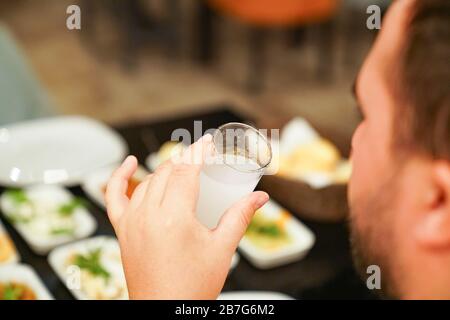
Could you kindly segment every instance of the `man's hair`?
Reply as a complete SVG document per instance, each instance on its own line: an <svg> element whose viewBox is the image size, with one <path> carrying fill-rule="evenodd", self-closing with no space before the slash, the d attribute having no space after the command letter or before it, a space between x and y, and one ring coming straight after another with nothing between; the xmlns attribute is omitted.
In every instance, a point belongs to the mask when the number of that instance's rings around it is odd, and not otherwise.
<svg viewBox="0 0 450 320"><path fill-rule="evenodd" d="M396 125L400 128L406 124L397 140L402 145L438 159L450 160L450 0L415 0L413 12L407 28L403 51L400 60L400 67L398 77L397 91L405 104L399 108L399 112L396 118Z"/></svg>

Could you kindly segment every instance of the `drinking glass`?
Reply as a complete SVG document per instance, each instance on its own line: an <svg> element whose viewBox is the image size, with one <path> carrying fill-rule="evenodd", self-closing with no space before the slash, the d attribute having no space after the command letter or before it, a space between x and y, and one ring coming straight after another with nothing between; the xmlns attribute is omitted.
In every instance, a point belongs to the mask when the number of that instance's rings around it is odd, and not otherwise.
<svg viewBox="0 0 450 320"><path fill-rule="evenodd" d="M253 191L270 163L272 158L272 153L271 146L266 137L254 128L248 125L240 123L228 123L215 130L212 141L213 146L212 155L206 159L202 167L200 178L200 186L199 199L197 207L197 215L201 223L210 228L215 228L224 212L236 202Z"/></svg>

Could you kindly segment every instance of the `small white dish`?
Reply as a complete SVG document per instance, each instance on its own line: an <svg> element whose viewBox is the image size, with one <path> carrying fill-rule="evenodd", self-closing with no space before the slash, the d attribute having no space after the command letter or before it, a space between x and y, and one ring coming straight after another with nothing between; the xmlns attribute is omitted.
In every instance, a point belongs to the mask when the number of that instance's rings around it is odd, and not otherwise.
<svg viewBox="0 0 450 320"><path fill-rule="evenodd" d="M11 264L9 265L0 266L0 283L8 283L12 282L22 284L27 286L33 291L36 296L36 300L53 300L53 296L51 294L45 286L37 274L30 266L22 264Z"/></svg>
<svg viewBox="0 0 450 320"><path fill-rule="evenodd" d="M4 215L8 219L13 219L12 224L28 244L34 252L41 255L45 255L52 249L60 245L79 239L87 237L94 233L97 227L97 222L85 207L81 206L74 209L70 217L61 224L55 208L67 204L74 200L73 195L67 190L61 187L53 185L43 185L30 187L23 189L23 193L28 200L27 205L26 212L30 217L28 222L14 221L13 217L17 214L17 208L22 204L17 204L7 195L7 191L2 194L0 198L0 208ZM67 233L62 232L60 233L51 234L48 228L55 226L56 231L62 225L67 225L68 222L73 232ZM34 210L39 210L40 214L36 214Z"/></svg>
<svg viewBox="0 0 450 320"><path fill-rule="evenodd" d="M20 260L20 256L12 240L3 225L0 220L0 265L2 265L12 263L18 263Z"/></svg>
<svg viewBox="0 0 450 320"><path fill-rule="evenodd" d="M230 272L236 268L239 263L240 259L239 253L235 252L232 258L230 269Z"/></svg>
<svg viewBox="0 0 450 320"><path fill-rule="evenodd" d="M263 291L232 291L228 292L224 292L220 294L217 300L295 300L294 298L288 295L281 293L277 292Z"/></svg>
<svg viewBox="0 0 450 320"><path fill-rule="evenodd" d="M315 243L315 235L306 226L295 218L274 201L269 199L269 202L260 209L257 214L262 216L265 219L269 219L272 221L276 221L280 219L284 219L284 229L289 238L289 241L275 249L268 250L259 246L246 234L240 242L239 247L240 252L256 267L262 269L267 269L287 264L301 259L306 256Z"/></svg>
<svg viewBox="0 0 450 320"><path fill-rule="evenodd" d="M123 138L117 133L105 125L92 119L79 116L58 116L60 117L44 118L12 124L1 129L0 150L2 157L0 164L0 185L22 187L34 184L61 184L67 186L72 186L78 184L86 174L96 169L121 161L127 153L128 148Z"/></svg>
<svg viewBox="0 0 450 320"><path fill-rule="evenodd" d="M156 152L149 154L145 160L145 164L147 168L154 172L161 162L159 158L159 156L157 152Z"/></svg>
<svg viewBox="0 0 450 320"><path fill-rule="evenodd" d="M113 166L109 166L98 170L86 176L86 177L83 181L81 186L84 192L97 204L105 209L104 193L104 189L109 179L114 171L119 165L115 165ZM141 181L145 179L149 172L140 165L133 177L134 178Z"/></svg>
<svg viewBox="0 0 450 320"><path fill-rule="evenodd" d="M76 298L80 300L96 300L100 291L102 295L110 295L119 294L115 299L128 299L128 295L125 277L120 258L120 250L118 242L115 238L108 236L98 236L56 248L48 255L48 261L50 265L61 280ZM104 279L94 277L90 276L74 264L69 261L75 255L86 255L98 249L101 250L101 264L110 275L108 283L113 286L106 287L102 287ZM102 296L103 299L110 299L106 296ZM105 293L103 290L109 290Z"/></svg>
<svg viewBox="0 0 450 320"><path fill-rule="evenodd" d="M167 160L183 152L187 147L181 143L171 141L167 141L161 146L159 150L148 155L145 161L145 166L153 172L158 168L158 166Z"/></svg>

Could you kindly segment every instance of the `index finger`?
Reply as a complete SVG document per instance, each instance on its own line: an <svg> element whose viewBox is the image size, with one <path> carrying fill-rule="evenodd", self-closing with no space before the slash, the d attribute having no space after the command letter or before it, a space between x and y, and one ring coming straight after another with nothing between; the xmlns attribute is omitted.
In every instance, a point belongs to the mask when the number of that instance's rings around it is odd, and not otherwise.
<svg viewBox="0 0 450 320"><path fill-rule="evenodd" d="M128 156L119 168L115 170L108 182L105 195L105 200L107 208L108 215L110 219L113 226L126 208L130 199L126 195L126 191L128 186L128 182L137 169L137 159L133 156Z"/></svg>
<svg viewBox="0 0 450 320"><path fill-rule="evenodd" d="M207 156L211 154L212 150L212 138L211 134L206 134L191 145L183 152L180 158L176 158L172 160L175 165L179 164L183 164L191 166L195 169L199 171Z"/></svg>
<svg viewBox="0 0 450 320"><path fill-rule="evenodd" d="M202 167L203 161L207 155L211 152L211 143L212 139L211 135L205 135L186 150L178 161L175 161L175 164L169 178L163 200L163 204L168 204L179 203L184 209L188 209L192 212L195 212L199 191L199 175Z"/></svg>

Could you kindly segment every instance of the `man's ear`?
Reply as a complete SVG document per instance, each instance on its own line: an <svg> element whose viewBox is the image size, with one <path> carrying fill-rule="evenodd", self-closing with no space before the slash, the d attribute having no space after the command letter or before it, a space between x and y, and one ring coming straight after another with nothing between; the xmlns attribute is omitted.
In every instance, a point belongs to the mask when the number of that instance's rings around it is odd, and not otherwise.
<svg viewBox="0 0 450 320"><path fill-rule="evenodd" d="M416 236L420 244L430 249L439 249L450 248L450 163L443 161L434 161L431 166L431 181L432 189L429 193L425 195L425 211L422 215L421 223L417 230Z"/></svg>

